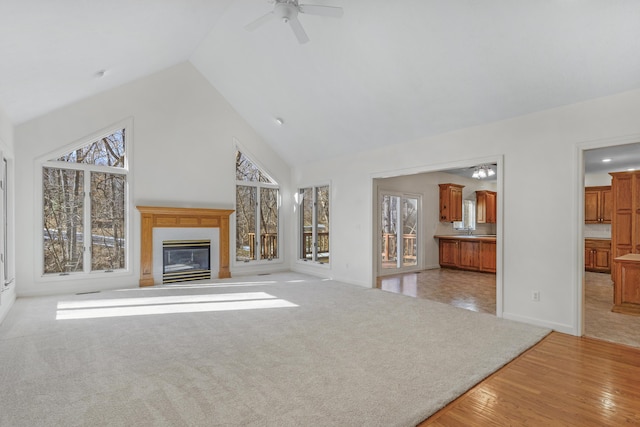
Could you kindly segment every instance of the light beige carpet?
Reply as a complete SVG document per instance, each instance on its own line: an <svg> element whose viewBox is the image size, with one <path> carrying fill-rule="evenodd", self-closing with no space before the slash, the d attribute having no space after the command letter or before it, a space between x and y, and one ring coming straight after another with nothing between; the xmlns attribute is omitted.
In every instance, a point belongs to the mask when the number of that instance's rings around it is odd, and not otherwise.
<svg viewBox="0 0 640 427"><path fill-rule="evenodd" d="M208 285L161 287L54 297L19 299L0 328L0 426L413 426L541 339L547 330L468 311L437 303L292 273L223 280Z"/></svg>

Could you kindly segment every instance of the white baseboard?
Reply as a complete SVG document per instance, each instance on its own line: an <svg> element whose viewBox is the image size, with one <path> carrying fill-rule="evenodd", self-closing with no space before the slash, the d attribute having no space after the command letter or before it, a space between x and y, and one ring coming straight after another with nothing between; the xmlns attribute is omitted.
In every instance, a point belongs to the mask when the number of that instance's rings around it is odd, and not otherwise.
<svg viewBox="0 0 640 427"><path fill-rule="evenodd" d="M533 325L548 328L560 332L576 336L579 336L577 330L573 326L569 325L552 322L550 322L543 320L519 315L511 313L503 312L503 318Z"/></svg>

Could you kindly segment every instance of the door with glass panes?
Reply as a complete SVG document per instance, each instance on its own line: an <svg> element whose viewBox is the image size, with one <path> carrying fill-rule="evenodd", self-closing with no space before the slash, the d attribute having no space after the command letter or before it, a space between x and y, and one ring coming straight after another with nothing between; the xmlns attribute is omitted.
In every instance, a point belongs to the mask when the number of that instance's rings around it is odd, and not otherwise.
<svg viewBox="0 0 640 427"><path fill-rule="evenodd" d="M414 196L402 194L383 193L379 195L380 216L380 228L379 239L380 256L379 267L380 271L384 271L408 269L418 265L419 250L418 233L420 200L419 196Z"/></svg>

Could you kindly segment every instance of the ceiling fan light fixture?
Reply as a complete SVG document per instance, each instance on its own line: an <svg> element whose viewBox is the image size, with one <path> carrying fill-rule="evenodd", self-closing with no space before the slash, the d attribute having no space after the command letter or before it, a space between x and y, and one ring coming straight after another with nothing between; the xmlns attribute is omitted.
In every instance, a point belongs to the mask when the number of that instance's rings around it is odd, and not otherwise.
<svg viewBox="0 0 640 427"><path fill-rule="evenodd" d="M341 7L315 5L299 4L297 0L272 0L271 3L275 3L273 10L258 18L244 27L248 31L253 31L260 27L267 22L276 18L289 25L299 43L302 44L309 42L309 38L297 17L300 14L304 14L326 16L339 18L343 15L343 11Z"/></svg>
<svg viewBox="0 0 640 427"><path fill-rule="evenodd" d="M296 6L288 3L277 2L274 9L274 14L281 20L285 23L287 23L292 19L296 18L298 14L298 10Z"/></svg>

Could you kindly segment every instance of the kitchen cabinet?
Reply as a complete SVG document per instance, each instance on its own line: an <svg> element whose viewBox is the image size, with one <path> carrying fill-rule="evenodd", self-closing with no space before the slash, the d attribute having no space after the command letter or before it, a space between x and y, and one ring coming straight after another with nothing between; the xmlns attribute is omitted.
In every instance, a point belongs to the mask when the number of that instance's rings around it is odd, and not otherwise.
<svg viewBox="0 0 640 427"><path fill-rule="evenodd" d="M484 240L480 242L480 271L492 273L496 273L496 241L494 240L492 241Z"/></svg>
<svg viewBox="0 0 640 427"><path fill-rule="evenodd" d="M640 315L640 254L628 254L614 259L614 305L611 311L625 314Z"/></svg>
<svg viewBox="0 0 640 427"><path fill-rule="evenodd" d="M640 233L634 230L640 230L640 172L621 172L609 173L612 177L612 202L613 206L611 223L612 257L616 258L631 253L640 253Z"/></svg>
<svg viewBox="0 0 640 427"><path fill-rule="evenodd" d="M598 186L596 187L585 187L585 224L611 223L613 204L612 186Z"/></svg>
<svg viewBox="0 0 640 427"><path fill-rule="evenodd" d="M440 222L447 222L462 221L462 190L465 186L451 183L439 184L440 193L439 196Z"/></svg>
<svg viewBox="0 0 640 427"><path fill-rule="evenodd" d="M613 202L611 234L612 239L611 248L613 263L612 278L614 282L614 311L625 312L633 312L634 308L640 307L640 296L640 263L636 262L635 258L640 258L640 235L638 231L640 226L640 171L609 173L612 177L612 196Z"/></svg>
<svg viewBox="0 0 640 427"><path fill-rule="evenodd" d="M454 239L440 239L439 244L439 262L442 267L457 267L459 263L459 241Z"/></svg>
<svg viewBox="0 0 640 427"><path fill-rule="evenodd" d="M492 191L484 190L476 191L476 223L496 223L497 211L497 193Z"/></svg>
<svg viewBox="0 0 640 427"><path fill-rule="evenodd" d="M611 272L611 239L585 239L585 259L584 257L585 265L585 270L590 271L607 273Z"/></svg>
<svg viewBox="0 0 640 427"><path fill-rule="evenodd" d="M480 241L472 240L459 240L459 262L458 267L465 270L480 270Z"/></svg>
<svg viewBox="0 0 640 427"><path fill-rule="evenodd" d="M496 242L495 237L457 236L435 236L439 241L439 263L442 268L455 268L464 270L485 272L492 273L496 273Z"/></svg>

